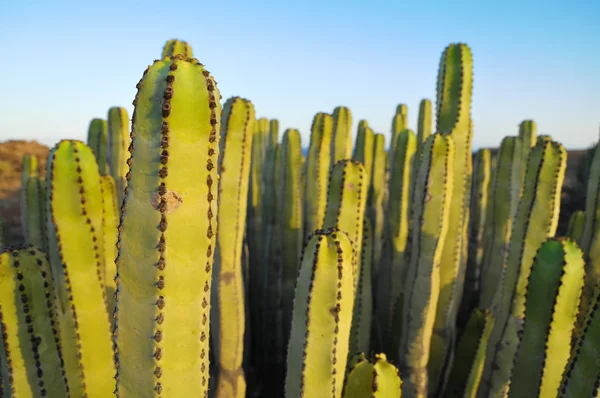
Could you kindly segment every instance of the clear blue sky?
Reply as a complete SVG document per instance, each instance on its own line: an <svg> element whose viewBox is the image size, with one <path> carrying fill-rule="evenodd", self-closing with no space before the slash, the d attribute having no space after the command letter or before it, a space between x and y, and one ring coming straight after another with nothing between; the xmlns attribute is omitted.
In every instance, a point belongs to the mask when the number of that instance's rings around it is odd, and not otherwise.
<svg viewBox="0 0 600 398"><path fill-rule="evenodd" d="M301 130L304 147L308 145L310 123L316 111L332 112L335 105L349 106L353 113L355 136L358 119L366 119L375 131L389 135L392 117L398 102L408 104L410 127L415 129L419 102L423 98L435 99L435 85L440 54L448 43L460 41L471 45L474 57L474 89L472 115L475 125L473 147L497 146L504 135L516 135L519 122L528 118L536 120L539 134L549 134L570 149L586 147L598 139L600 117L600 0L572 2L532 1L422 1L414 2L366 0L360 1L175 1L169 6L167 1L62 1L0 0L0 74L3 83L0 98L0 139L34 139L51 146L62 138L86 139L89 120L106 116L109 106L125 106L131 114L136 84L147 65L160 56L163 44L172 37L189 41L197 58L214 74L224 99L237 94L252 100L259 116L279 119L281 128L293 127Z"/></svg>

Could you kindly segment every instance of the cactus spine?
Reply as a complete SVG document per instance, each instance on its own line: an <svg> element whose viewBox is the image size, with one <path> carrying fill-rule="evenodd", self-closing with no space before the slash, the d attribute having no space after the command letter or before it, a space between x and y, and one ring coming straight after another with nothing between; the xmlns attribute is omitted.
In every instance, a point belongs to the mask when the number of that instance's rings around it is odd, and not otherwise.
<svg viewBox="0 0 600 398"><path fill-rule="evenodd" d="M115 283L116 271L116 265L115 261L118 255L118 251L116 245L118 237L118 229L120 216L117 201L116 182L110 175L100 176L103 204L103 235L104 257L104 279L106 287L106 294L109 314L113 314L115 307L116 281Z"/></svg>
<svg viewBox="0 0 600 398"><path fill-rule="evenodd" d="M577 315L584 278L584 265L583 254L575 243L564 239L548 239L538 251L530 274L526 297L525 320L510 383L509 397L555 397L558 391L562 374L569 359L571 347L570 343ZM552 296L555 300L548 300Z"/></svg>
<svg viewBox="0 0 600 398"><path fill-rule="evenodd" d="M293 319L287 358L287 371L285 385L285 397L324 397L341 398L348 353L348 345L352 316L354 283L353 276L353 254L352 243L346 234L339 230L332 229L324 231L320 229L309 239L303 253L294 302Z"/></svg>
<svg viewBox="0 0 600 398"><path fill-rule="evenodd" d="M473 63L471 51L466 44L451 44L444 51L441 59L437 85L437 110L436 129L438 133L451 136L455 144L454 181L449 226L444 246L440 268L440 293L432 343L432 356L430 360L430 375L434 385L439 384L447 370L442 370L454 347L456 315L460 304L466 264L466 242L470 200L469 193L472 169L472 154L471 149L472 125L470 111L471 107Z"/></svg>
<svg viewBox="0 0 600 398"><path fill-rule="evenodd" d="M224 104L221 120L222 132L219 151L219 202L217 219L219 228L215 253L213 276L213 289L211 322L212 326L211 336L218 365L217 397L246 397L246 383L242 363L244 352L245 316L245 299L242 268L242 252L246 218L248 183L255 116L254 107L250 101L233 96Z"/></svg>
<svg viewBox="0 0 600 398"><path fill-rule="evenodd" d="M99 169L91 148L80 141L62 140L51 150L47 167L47 206L49 253L57 299L57 315L60 331L65 370L68 375L69 394L73 397L107 397L114 391L114 369L104 274L103 210Z"/></svg>
<svg viewBox="0 0 600 398"><path fill-rule="evenodd" d="M108 117L107 126L108 130L107 143L107 158L110 174L116 182L117 202L120 207L124 198L124 191L126 184L126 180L125 176L127 172L128 167L126 162L129 157L128 147L130 143L129 132L129 120L127 112L123 107L111 107L108 112Z"/></svg>
<svg viewBox="0 0 600 398"><path fill-rule="evenodd" d="M90 123L88 131L87 144L92 150L97 160L99 171L101 175L106 175L108 171L107 156L108 125L106 120L100 119L93 119Z"/></svg>
<svg viewBox="0 0 600 398"><path fill-rule="evenodd" d="M314 118L311 129L311 136L306 166L306 170L304 212L305 218L304 233L307 237L316 230L321 228L325 214L331 155L330 155L333 133L333 119L331 115L324 113L317 113Z"/></svg>
<svg viewBox="0 0 600 398"><path fill-rule="evenodd" d="M352 360L353 363L349 370L344 386L344 391L343 398L360 398L364 397L383 398L392 397L397 398L401 398L402 394L401 388L402 384L398 370L394 365L388 362L385 354L377 354L369 361L362 352Z"/></svg>
<svg viewBox="0 0 600 398"><path fill-rule="evenodd" d="M117 270L117 296L115 334L117 370L116 394L121 397L188 396L207 397L208 391L210 290L217 223L219 134L221 110L219 91L210 73L196 60L179 56L155 62L148 68L138 85L132 124L131 163L119 231Z"/></svg>
<svg viewBox="0 0 600 398"><path fill-rule="evenodd" d="M339 161L351 158L352 150L352 137L351 133L352 119L352 113L347 107L339 106L334 109L333 114L333 135L331 145L331 168Z"/></svg>
<svg viewBox="0 0 600 398"><path fill-rule="evenodd" d="M427 381L427 366L430 353L430 345L439 294L440 272L439 268L443 248L443 244L448 228L448 218L452 198L453 178L454 145L450 137L435 135L426 141L422 160L419 167L415 195L415 208L413 220L411 257L405 275L402 280L404 284L404 294L397 299L397 306L404 305L394 316L401 319L401 339L398 350L399 366L405 377L403 391L409 397L427 397L428 386Z"/></svg>
<svg viewBox="0 0 600 398"><path fill-rule="evenodd" d="M170 57L174 57L180 54L186 58L193 58L193 53L192 48L187 42L175 39L170 39L164 45L161 58Z"/></svg>
<svg viewBox="0 0 600 398"><path fill-rule="evenodd" d="M67 382L62 364L62 355L56 321L51 271L45 255L33 246L18 248L4 248L0 256L0 317L2 336L0 350L1 375L0 395L7 397L68 397Z"/></svg>

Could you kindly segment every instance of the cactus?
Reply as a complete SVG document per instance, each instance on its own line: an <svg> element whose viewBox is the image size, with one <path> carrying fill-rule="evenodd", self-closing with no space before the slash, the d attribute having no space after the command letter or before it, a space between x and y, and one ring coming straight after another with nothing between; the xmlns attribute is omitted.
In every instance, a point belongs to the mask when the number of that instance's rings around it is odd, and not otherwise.
<svg viewBox="0 0 600 398"><path fill-rule="evenodd" d="M442 396L447 397L456 397L475 398L482 374L485 360L487 342L494 324L494 318L488 311L475 308L471 314L463 332L458 345L447 385Z"/></svg>
<svg viewBox="0 0 600 398"><path fill-rule="evenodd" d="M487 227L483 263L481 267L479 303L480 308L490 308L499 286L498 280L502 277L512 230L513 221L511 217L512 211L511 192L510 188L511 180L511 169L516 143L516 137L505 137L502 141L499 152L488 208L489 212L486 218Z"/></svg>
<svg viewBox="0 0 600 398"><path fill-rule="evenodd" d="M46 198L46 183L44 178L38 177L31 177L26 181L24 186L21 191L21 204L22 208L21 217L21 221L25 242L41 249L42 251L47 252L46 221L46 210L45 206Z"/></svg>
<svg viewBox="0 0 600 398"><path fill-rule="evenodd" d="M207 397L209 374L209 339L210 293L218 214L217 163L219 152L221 104L219 91L212 76L197 60L177 56L158 61L149 67L138 84L132 123L131 162L118 237L116 322L114 329L117 370L116 394L121 397L190 396Z"/></svg>
<svg viewBox="0 0 600 398"><path fill-rule="evenodd" d="M293 319L287 357L287 372L285 382L285 397L324 397L341 398L348 353L348 345L352 316L354 283L353 274L353 254L352 243L346 234L335 229L317 231L309 239L303 253L294 301Z"/></svg>
<svg viewBox="0 0 600 398"><path fill-rule="evenodd" d="M118 237L119 213L119 208L117 204L116 182L110 175L100 177L103 203L103 233L104 259L104 279L106 287L106 292L108 308L108 313L113 314L115 307L116 284L115 280L116 274L116 260L118 253L116 245Z"/></svg>
<svg viewBox="0 0 600 398"><path fill-rule="evenodd" d="M548 139L540 139L530 154L522 198L517 210L501 285L497 291L492 308L496 323L489 340L486 367L481 388L484 395L490 386L493 395L507 389L518 342L518 336L524 317L527 284L536 252L547 238L554 236L557 227L562 183L564 179L566 164L566 151L561 145Z"/></svg>
<svg viewBox="0 0 600 398"><path fill-rule="evenodd" d="M420 103L418 116L417 139L418 149L418 153L421 153L421 149L424 143L431 134L432 132L432 102L428 99L423 99Z"/></svg>
<svg viewBox="0 0 600 398"><path fill-rule="evenodd" d="M2 365L0 395L7 397L68 397L67 381L62 364L62 354L56 322L56 316L53 298L51 270L45 254L31 245L17 248L4 247L0 255L0 318L2 333L2 344L0 352L0 361Z"/></svg>
<svg viewBox="0 0 600 398"><path fill-rule="evenodd" d="M372 176L374 147L375 141L375 135L372 129L366 125L366 121L362 121L365 122L359 127L353 157L353 159L363 163L367 176L367 182L368 186L367 189L369 189L370 183Z"/></svg>
<svg viewBox="0 0 600 398"><path fill-rule="evenodd" d="M193 53L192 48L187 42L175 39L170 39L164 45L161 58L170 57L174 57L180 54L187 58L193 58Z"/></svg>
<svg viewBox="0 0 600 398"><path fill-rule="evenodd" d="M107 126L108 130L107 143L107 161L109 168L110 174L116 182L117 202L120 207L124 198L124 191L126 184L125 176L127 171L127 160L129 156L128 148L130 143L129 132L129 120L127 112L123 107L111 107L108 112L108 117Z"/></svg>
<svg viewBox="0 0 600 398"><path fill-rule="evenodd" d="M47 191L47 219L49 256L56 293L57 318L59 323L65 370L68 376L68 388L71 396L108 397L114 390L114 369L104 274L103 212L100 174L92 149L80 141L62 140L50 152L46 171Z"/></svg>
<svg viewBox="0 0 600 398"><path fill-rule="evenodd" d="M583 254L575 242L563 239L549 239L538 250L531 272L527 289L526 300L525 319L510 383L509 398L530 397L555 397L558 391L562 374L568 361L571 347L570 343L578 310L584 279L584 265ZM548 300L553 296L555 300Z"/></svg>
<svg viewBox="0 0 600 398"><path fill-rule="evenodd" d="M311 135L306 166L306 173L304 203L304 235L307 237L316 230L322 228L326 208L327 190L331 157L330 153L333 133L333 119L331 115L324 113L317 113L313 120L311 130Z"/></svg>
<svg viewBox="0 0 600 398"><path fill-rule="evenodd" d="M330 166L333 167L338 162L342 160L351 158L352 148L352 137L351 133L352 119L352 113L347 107L339 106L333 110L333 134L331 144L331 161Z"/></svg>
<svg viewBox="0 0 600 398"><path fill-rule="evenodd" d="M384 231L385 219L385 207L384 205L387 187L385 180L385 171L387 162L385 149L385 135L377 133L374 138L373 155L373 162L368 203L369 213L372 222L373 232L373 258L374 272L373 277L375 281L378 277L379 267L382 256L382 243Z"/></svg>
<svg viewBox="0 0 600 398"><path fill-rule="evenodd" d="M30 154L26 154L22 156L21 171L21 187L25 187L27 180L31 178L39 176L39 161L36 155Z"/></svg>
<svg viewBox="0 0 600 398"><path fill-rule="evenodd" d="M301 137L299 131L295 129L287 129L284 133L281 144L280 161L277 169L280 174L280 180L275 189L282 190L277 198L280 202L278 209L280 213L279 223L279 231L281 242L282 279L282 295L284 331L285 342L289 339L292 317L294 293L302 253L303 237L302 197L301 178Z"/></svg>
<svg viewBox="0 0 600 398"><path fill-rule="evenodd" d="M102 119L93 119L90 123L88 131L87 144L92 150L97 161L100 174L105 176L108 172L107 155L108 126L107 121Z"/></svg>
<svg viewBox="0 0 600 398"><path fill-rule="evenodd" d="M586 215L584 211L580 210L573 212L569 221L567 233L566 235L572 240L578 243L580 243L583 233L585 218Z"/></svg>
<svg viewBox="0 0 600 398"><path fill-rule="evenodd" d="M403 291L396 299L397 312L394 316L395 320L401 319L400 326L391 332L402 340L397 344L393 344L391 348L397 350L400 372L405 375L403 390L404 394L411 397L426 397L428 389L427 366L430 353L430 340L432 335L439 292L440 274L439 266L443 249L443 244L448 228L448 221L452 197L453 179L454 146L451 138L440 135L434 135L427 140L424 146L423 157L419 167L415 189L415 212L412 222L412 244L410 261L402 277Z"/></svg>
<svg viewBox="0 0 600 398"><path fill-rule="evenodd" d="M466 44L450 44L444 51L440 63L437 87L437 108L436 129L438 133L451 136L455 144L454 183L448 232L446 236L440 267L440 294L431 345L432 356L429 361L431 381L442 388L442 382L449 368L443 369L444 365L452 354L454 345L456 316L460 303L466 265L466 240L469 215L470 197L469 193L472 169L472 153L471 149L472 127L470 112L471 107L473 63L471 51Z"/></svg>
<svg viewBox="0 0 600 398"><path fill-rule="evenodd" d="M254 107L250 101L234 96L226 101L221 118L222 132L219 151L219 202L217 218L219 227L214 259L211 321L212 325L211 337L213 342L214 355L218 362L218 382L216 390L216 397L246 397L246 383L242 362L244 354L245 314L245 299L243 279L242 254L246 217L249 172L255 116Z"/></svg>
<svg viewBox="0 0 600 398"><path fill-rule="evenodd" d="M410 186L411 168L417 147L416 138L412 130L404 130L398 134L394 154L389 187L389 199L386 218L389 219L384 244L385 258L382 263L382 267L379 277L379 298L377 299L380 323L383 330L383 338L386 345L390 347L389 355L392 360L396 361L399 340L392 329L395 318L402 319L402 315L397 311L402 311L402 304L398 304L402 299L404 293L407 265L405 259L409 232L410 218L409 210L411 190Z"/></svg>
<svg viewBox="0 0 600 398"><path fill-rule="evenodd" d="M365 397L382 398L392 397L397 398L401 398L402 394L402 382L397 368L392 364L388 362L385 354L376 354L370 361L361 353L351 360L353 363L348 372L344 386L343 398L361 398Z"/></svg>

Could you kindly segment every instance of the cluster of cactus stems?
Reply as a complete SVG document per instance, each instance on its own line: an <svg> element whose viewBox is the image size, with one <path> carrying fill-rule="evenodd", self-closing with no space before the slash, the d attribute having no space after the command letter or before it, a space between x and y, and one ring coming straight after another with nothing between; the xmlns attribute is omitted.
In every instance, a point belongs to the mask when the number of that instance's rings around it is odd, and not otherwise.
<svg viewBox="0 0 600 398"><path fill-rule="evenodd" d="M504 138L496 155L486 148L472 153L473 124L470 115L474 59L466 44L451 44L444 50L439 67L435 121L430 99L420 101L416 133L408 127L408 106L397 105L388 140L361 118L352 146L352 112L343 106L314 115L306 158L302 152L301 132L291 127L280 133L279 120L256 116L253 102L237 96L223 101L213 77L193 55L189 43L170 39L163 48L163 57L149 66L138 83L131 123L124 107L110 107L107 118L90 121L87 142L63 139L50 151L45 177L40 177L37 157L27 154L22 163L21 215L25 246L4 248L0 255L0 316L3 343L0 352L1 396L100 397L335 397L592 397L600 393L600 310L600 148L596 152L588 186L586 209L572 215L567 237L555 237L567 156L563 145L537 133L535 121L522 121L517 136Z"/></svg>

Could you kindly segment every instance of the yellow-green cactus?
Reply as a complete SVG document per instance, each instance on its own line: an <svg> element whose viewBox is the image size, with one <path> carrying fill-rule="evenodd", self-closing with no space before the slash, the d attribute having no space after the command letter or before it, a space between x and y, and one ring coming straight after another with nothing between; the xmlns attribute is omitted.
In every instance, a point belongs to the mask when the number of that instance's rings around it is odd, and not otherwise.
<svg viewBox="0 0 600 398"><path fill-rule="evenodd" d="M32 246L26 246L18 248L5 247L0 255L0 319L2 335L0 349L0 397L65 397L69 396L57 326L52 283L52 274L45 254ZM66 341L71 346L74 342ZM71 396L79 396L72 393Z"/></svg>
<svg viewBox="0 0 600 398"><path fill-rule="evenodd" d="M38 177L31 177L26 181L24 186L21 191L21 199L22 203L21 220L25 242L41 249L47 253L46 220L46 182L44 178Z"/></svg>
<svg viewBox="0 0 600 398"><path fill-rule="evenodd" d="M248 185L255 114L253 104L249 101L236 96L227 100L223 108L221 125L222 129L219 153L219 203L217 219L219 226L214 260L211 321L214 356L218 363L218 380L216 390L216 397L242 398L246 396L246 382L242 362L246 348L244 344L245 324L245 298L243 280L242 257L243 242L246 220Z"/></svg>
<svg viewBox="0 0 600 398"><path fill-rule="evenodd" d="M471 104L473 77L473 62L470 48L465 44L460 43L447 46L441 57L437 85L437 108L436 129L437 133L451 136L455 146L454 178L449 227L444 246L440 268L440 294L435 324L429 365L431 380L438 388L442 387L441 382L449 370L445 365L452 354L455 341L456 317L461 300L466 264L467 230L469 217L470 194L469 194L472 170L472 160L471 141L472 137Z"/></svg>
<svg viewBox="0 0 600 398"><path fill-rule="evenodd" d="M109 175L100 177L103 201L103 233L104 255L104 279L106 287L106 292L108 308L108 313L112 315L114 311L115 307L116 284L115 280L116 274L116 260L118 253L116 245L118 237L118 229L120 217L119 207L117 205L117 185L114 179Z"/></svg>
<svg viewBox="0 0 600 398"><path fill-rule="evenodd" d="M341 398L348 353L348 344L351 326L354 288L353 271L353 254L352 243L346 234L338 230L331 229L318 231L310 238L304 250L295 295L292 325L287 357L287 371L285 383L285 397L324 397Z"/></svg>
<svg viewBox="0 0 600 398"><path fill-rule="evenodd" d="M117 301L114 333L116 346L117 377L116 394L121 397L190 396L207 397L209 376L209 325L212 270L217 230L218 186L217 165L219 150L221 105L219 91L212 76L197 60L178 56L157 61L147 69L138 85L132 124L131 162L119 231L117 270Z"/></svg>
<svg viewBox="0 0 600 398"><path fill-rule="evenodd" d="M373 278L377 278L380 266L382 255L382 244L384 232L385 219L386 219L384 202L387 190L387 186L385 178L386 171L387 157L385 150L385 136L379 133L374 136L373 157L373 162L368 203L369 213L372 222L373 232L373 257L374 273Z"/></svg>
<svg viewBox="0 0 600 398"><path fill-rule="evenodd" d="M333 167L338 162L342 160L351 158L352 150L352 137L351 133L352 119L352 113L347 107L339 106L333 110L333 134L331 144L331 161L330 166Z"/></svg>
<svg viewBox="0 0 600 398"><path fill-rule="evenodd" d="M108 173L107 154L108 126L107 121L103 119L93 119L90 123L88 130L87 145L92 149L97 161L99 170L101 175L105 175Z"/></svg>
<svg viewBox="0 0 600 398"><path fill-rule="evenodd" d="M367 397L378 398L402 398L402 382L398 370L393 364L388 362L385 353L377 354L369 361L365 355L361 353L354 358L345 381L344 388L343 398L363 398Z"/></svg>
<svg viewBox="0 0 600 398"><path fill-rule="evenodd" d="M129 159L129 155L128 148L130 144L129 129L129 118L126 109L119 107L111 107L108 112L107 129L108 127L107 146L107 161L110 174L116 182L117 202L120 208L124 198L124 192L126 184L126 180L125 176L128 170L127 160Z"/></svg>
<svg viewBox="0 0 600 398"><path fill-rule="evenodd" d="M354 150L353 159L363 163L367 176L367 184L370 184L373 168L373 159L375 139L375 135L373 131L366 123L366 121L362 121L363 123L358 125L359 127L356 139L356 144Z"/></svg>
<svg viewBox="0 0 600 398"><path fill-rule="evenodd" d="M373 299L372 286L372 258L373 236L371 224L369 219L365 216L364 220L361 255L359 269L357 294L355 298L349 350L349 354L353 355L358 352L370 352L370 348L372 324Z"/></svg>
<svg viewBox="0 0 600 398"><path fill-rule="evenodd" d="M304 202L304 235L307 237L316 230L321 228L325 214L331 155L330 152L332 143L333 131L333 119L331 115L324 113L317 113L312 122L310 143L307 156Z"/></svg>
<svg viewBox="0 0 600 398"><path fill-rule="evenodd" d="M162 54L162 58L169 57L174 57L178 55L181 55L187 58L192 58L193 54L192 47L186 42L181 40L175 39L169 39L165 44L163 48Z"/></svg>
<svg viewBox="0 0 600 398"><path fill-rule="evenodd" d="M393 167L392 163L394 157L393 154L397 145L398 137L400 133L408 128L408 114L407 105L403 104L398 104L396 110L396 111L392 120L391 132L390 151L391 156L389 160L390 162L390 167Z"/></svg>
<svg viewBox="0 0 600 398"><path fill-rule="evenodd" d="M109 318L107 306L104 272L103 207L102 192L97 162L91 149L81 141L63 140L51 150L47 167L47 217L49 256L56 293L57 318L59 323L65 370L68 376L69 393L73 397L107 397L114 392L114 367Z"/></svg>
<svg viewBox="0 0 600 398"><path fill-rule="evenodd" d="M392 344L391 349L396 349L400 371L405 374L403 390L405 395L413 397L428 397L428 383L427 366L430 355L430 345L439 294L440 273L439 266L442 259L443 244L447 233L453 184L454 145L451 136L433 135L425 142L422 160L419 166L415 188L415 207L412 222L411 257L401 278L405 287L394 303L397 308L394 317L394 326L390 335L400 339L399 343Z"/></svg>
<svg viewBox="0 0 600 398"><path fill-rule="evenodd" d="M559 389L562 374L569 359L571 347L571 339L574 327L584 281L584 266L583 253L575 242L563 239L548 239L538 250L528 283L526 299L525 319L510 382L509 398L534 397L556 397Z"/></svg>
<svg viewBox="0 0 600 398"><path fill-rule="evenodd" d="M574 241L579 243L582 237L585 221L585 212L581 210L577 210L571 215L568 226L567 236Z"/></svg>
<svg viewBox="0 0 600 398"><path fill-rule="evenodd" d="M21 169L21 187L25 186L28 179L39 176L39 161L36 155L30 154L26 154L22 156Z"/></svg>
<svg viewBox="0 0 600 398"><path fill-rule="evenodd" d="M417 137L418 147L419 154L423 145L432 132L432 102L428 99L423 99L420 103L418 117Z"/></svg>

